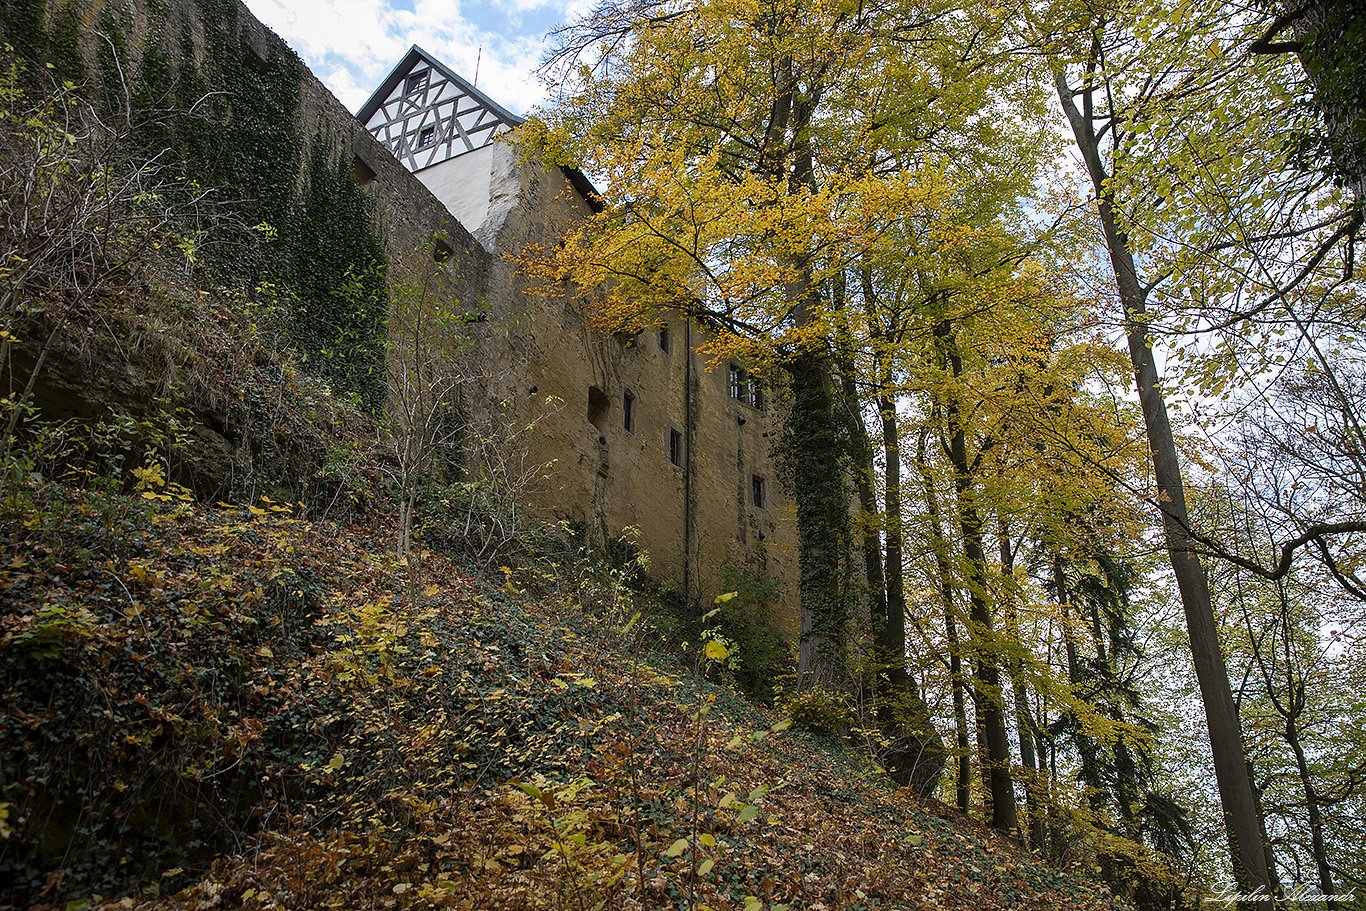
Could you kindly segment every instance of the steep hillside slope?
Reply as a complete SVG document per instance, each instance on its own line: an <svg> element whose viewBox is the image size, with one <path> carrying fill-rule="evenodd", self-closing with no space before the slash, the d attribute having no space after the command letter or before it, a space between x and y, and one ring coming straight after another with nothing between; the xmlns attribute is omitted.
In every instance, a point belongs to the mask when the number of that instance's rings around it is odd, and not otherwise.
<svg viewBox="0 0 1366 911"><path fill-rule="evenodd" d="M404 568L390 557L387 520L352 526L308 519L277 503L200 505L153 470L141 472L132 495L10 476L0 517L0 667L4 805L0 905L147 907L757 908L1111 907L1095 886L1040 864L1008 843L942 819L828 738L784 729L777 717L645 650L620 589L551 564L533 571L502 567L500 585L465 576L447 557L426 555L417 604L404 600Z"/></svg>

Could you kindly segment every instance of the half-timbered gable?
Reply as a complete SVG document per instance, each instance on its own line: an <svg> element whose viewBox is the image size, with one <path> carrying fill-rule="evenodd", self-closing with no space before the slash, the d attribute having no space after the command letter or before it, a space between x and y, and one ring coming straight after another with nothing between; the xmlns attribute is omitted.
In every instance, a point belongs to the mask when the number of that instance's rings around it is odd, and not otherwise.
<svg viewBox="0 0 1366 911"><path fill-rule="evenodd" d="M486 146L500 133L521 123L522 119L506 110L419 47L414 45L356 115L374 137L387 146L410 171L416 172Z"/></svg>

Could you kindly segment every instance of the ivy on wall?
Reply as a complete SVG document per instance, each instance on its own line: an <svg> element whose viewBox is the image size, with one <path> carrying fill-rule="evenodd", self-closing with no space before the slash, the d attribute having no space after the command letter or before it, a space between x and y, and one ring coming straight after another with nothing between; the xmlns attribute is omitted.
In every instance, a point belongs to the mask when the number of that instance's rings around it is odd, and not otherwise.
<svg viewBox="0 0 1366 911"><path fill-rule="evenodd" d="M78 45L81 28L81 19L76 3L69 3L46 16L44 0L0 0L0 38L26 58L51 64L55 71L76 84L83 82L87 76L86 66ZM30 68L20 74L23 89L28 90L38 87L43 73L43 68Z"/></svg>
<svg viewBox="0 0 1366 911"><path fill-rule="evenodd" d="M300 124L299 95L308 70L293 52L276 40L263 53L238 34L242 9L237 0L201 0L178 16L164 0L146 4L144 32L131 41L132 7L104 4L94 22L95 33L87 35L78 2L44 4L43 0L0 0L0 36L21 56L44 65L27 68L38 79L50 74L82 84L110 110L118 111L129 102L146 123L137 131L146 156L171 154L182 172L187 193L213 188L220 205L199 253L212 281L249 290L269 281L289 303L288 336L306 365L327 378L337 390L355 395L374 413L384 405L383 348L388 303L386 251L375 229L373 202L351 177L349 159L339 154L334 138L319 131L309 142ZM94 79L90 81L87 56L94 61Z"/></svg>
<svg viewBox="0 0 1366 911"><path fill-rule="evenodd" d="M337 387L357 393L373 412L384 405L384 322L388 309L385 252L374 232L353 230L355 224L371 224L370 202L351 178L349 163L329 161L326 143L319 137L313 141L302 194L282 235L289 259L291 286L298 300L292 318L292 337L309 358L316 358L325 376Z"/></svg>

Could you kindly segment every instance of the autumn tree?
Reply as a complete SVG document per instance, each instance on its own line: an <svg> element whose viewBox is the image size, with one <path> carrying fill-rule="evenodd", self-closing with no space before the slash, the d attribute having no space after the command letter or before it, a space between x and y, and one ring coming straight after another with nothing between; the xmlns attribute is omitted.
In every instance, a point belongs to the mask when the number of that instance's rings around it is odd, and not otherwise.
<svg viewBox="0 0 1366 911"><path fill-rule="evenodd" d="M605 210L564 241L549 272L595 290L597 314L608 325L640 321L665 308L707 321L722 332L716 351L773 364L787 376L790 408L785 453L797 506L802 617L800 680L835 685L843 679L843 644L849 613L850 556L847 506L829 366L833 280L850 263L839 245L862 229L852 200L877 191L890 147L948 152L969 145L994 126L976 113L988 105L991 70L968 50L978 36L975 22L942 3L914 9L893 4L861 5L821 1L772 4L653 2L604 4L581 22L559 32L547 73L563 87L556 103L528 124L523 139L557 161L573 161L605 179L611 191Z"/></svg>
<svg viewBox="0 0 1366 911"><path fill-rule="evenodd" d="M1227 127L1246 122L1234 113L1235 99L1212 93L1214 87L1231 91L1231 65L1216 53L1205 64L1193 61L1187 46L1207 47L1224 37L1202 23L1206 11L1191 9L1169 18L1140 2L1093 10L1059 6L1040 17L1036 41L1049 52L1058 97L1094 195L1097 214L1111 261L1139 399L1152 453L1155 485L1154 503L1160 511L1167 550L1184 607L1192 654L1209 728L1216 775L1225 814L1233 864L1240 888L1269 890L1271 883L1262 843L1262 825L1243 756L1242 734L1211 605L1207 572L1192 534L1183 474L1151 331L1154 289L1189 257L1183 243L1192 229L1191 214L1173 213L1172 233L1155 235L1145 218L1173 184L1169 178L1152 183L1153 169L1173 159L1153 155L1173 148L1157 140L1187 139L1195 117L1213 118L1226 127L1222 134L1205 133L1207 150L1228 150L1229 137L1243 135ZM1160 247L1153 238L1176 237L1173 253L1151 272L1154 261L1143 254ZM1228 289L1228 273L1207 269L1205 276L1220 280L1210 297Z"/></svg>

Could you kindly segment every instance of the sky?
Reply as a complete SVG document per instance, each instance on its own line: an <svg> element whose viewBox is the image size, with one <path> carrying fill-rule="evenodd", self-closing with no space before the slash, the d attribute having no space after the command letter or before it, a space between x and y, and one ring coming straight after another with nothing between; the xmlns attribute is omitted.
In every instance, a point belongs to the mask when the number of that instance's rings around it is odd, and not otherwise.
<svg viewBox="0 0 1366 911"><path fill-rule="evenodd" d="M251 11L285 40L324 83L352 112L357 110L412 45L419 45L466 79L476 83L492 99L514 113L524 114L540 102L546 93L535 75L552 28L579 16L592 5L589 0L289 0L245 0Z"/></svg>

